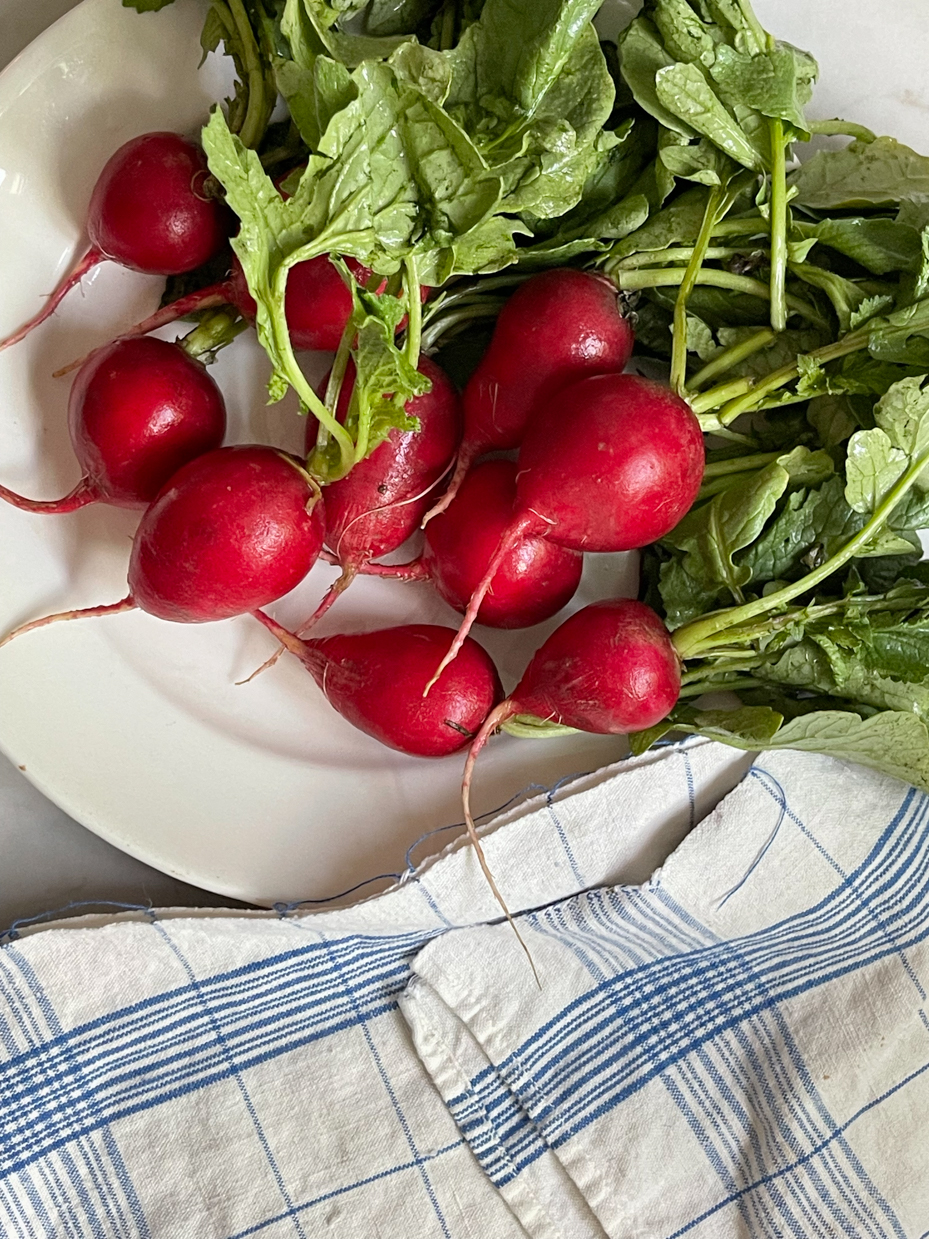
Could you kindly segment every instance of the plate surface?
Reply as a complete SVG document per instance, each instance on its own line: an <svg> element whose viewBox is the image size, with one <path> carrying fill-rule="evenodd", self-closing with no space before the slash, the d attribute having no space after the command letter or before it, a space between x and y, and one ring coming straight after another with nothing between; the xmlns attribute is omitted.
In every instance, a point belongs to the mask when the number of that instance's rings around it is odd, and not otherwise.
<svg viewBox="0 0 929 1239"><path fill-rule="evenodd" d="M461 757L430 763L392 753L353 729L328 708L303 670L290 659L245 688L234 686L274 648L269 636L248 619L198 626L173 625L131 614L47 628L0 651L0 747L42 791L79 821L117 846L166 872L218 892L258 903L327 897L373 875L401 871L407 847L421 834L457 821ZM81 223L96 175L114 149L136 133L165 128L195 133L213 101L229 92L223 58L212 57L197 71L203 5L193 0L142 16L109 0L86 0L29 47L0 77L0 335L27 318L85 246ZM820 59L824 76L811 115L843 113L925 150L929 100L923 72L929 47L921 0L819 0L757 0L758 16L779 35L807 47ZM52 380L50 371L109 338L156 306L161 282L106 264L29 340L0 355L0 457L4 484L40 497L66 493L78 478L65 424L67 381ZM30 516L0 504L0 630L43 613L122 598L129 545L138 515L97 507L59 518ZM487 751L476 779L475 808L486 812L531 784L545 785L616 759L623 747L616 738L584 737L534 743L502 737ZM230 406L230 442L261 441L298 449L303 428L292 401L268 409L264 397L265 361L255 341L243 335L213 369ZM359 580L319 631L355 631L413 620L454 624L454 615L424 587ZM478 630L510 687L554 623L514 635ZM576 605L630 588L633 566L626 557L591 557ZM319 565L300 588L273 608L282 622L296 624L312 609L334 571ZM325 358L306 357L310 378L323 373Z"/></svg>

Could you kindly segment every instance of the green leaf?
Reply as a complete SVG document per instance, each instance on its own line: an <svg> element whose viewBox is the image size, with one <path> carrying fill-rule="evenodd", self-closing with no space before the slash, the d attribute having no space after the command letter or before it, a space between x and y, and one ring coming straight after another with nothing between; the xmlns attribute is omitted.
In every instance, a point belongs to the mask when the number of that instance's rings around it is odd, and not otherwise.
<svg viewBox="0 0 929 1239"><path fill-rule="evenodd" d="M852 281L844 278L813 263L791 263L789 268L791 273L807 284L824 292L831 302L839 322L840 334L846 334L850 331L853 318L860 323L873 316L873 312L862 315L862 308L869 299L867 292ZM885 302L883 308L889 308Z"/></svg>
<svg viewBox="0 0 929 1239"><path fill-rule="evenodd" d="M437 0L371 0L365 10L365 32L370 35L379 37L400 35L406 33L412 33L431 19L437 6Z"/></svg>
<svg viewBox="0 0 929 1239"><path fill-rule="evenodd" d="M808 133L803 108L811 96L811 85L816 75L816 65L810 56L787 44L780 44L754 55L748 55L725 44L718 47L710 73L719 88L725 102L731 105L740 103L768 117L786 119L800 135Z"/></svg>
<svg viewBox="0 0 929 1239"><path fill-rule="evenodd" d="M367 60L384 60L411 36L407 34L379 37L345 31L338 23L345 11L331 6L323 0L288 0L288 9L292 10L295 3L303 8L302 16L312 27L319 42L330 56L353 69Z"/></svg>
<svg viewBox="0 0 929 1239"><path fill-rule="evenodd" d="M413 86L435 105L442 106L447 98L451 83L451 70L446 57L419 43L408 41L400 44L390 57L390 63L399 81L404 84Z"/></svg>
<svg viewBox="0 0 929 1239"><path fill-rule="evenodd" d="M697 136L695 130L673 110L666 107L660 100L656 85L657 74L662 70L675 65L676 59L666 51L657 27L645 17L637 17L622 33L619 40L622 75L639 106L666 128L676 132L688 140Z"/></svg>
<svg viewBox="0 0 929 1239"><path fill-rule="evenodd" d="M818 397L810 402L807 413L810 423L816 430L820 440L826 449L833 448L846 441L861 425L853 412L854 407L848 395L841 394Z"/></svg>
<svg viewBox="0 0 929 1239"><path fill-rule="evenodd" d="M916 272L921 258L920 233L914 228L898 221L883 218L846 217L842 218L828 218L814 224L795 220L792 232L797 236L814 240L852 259L871 272L880 275L899 271Z"/></svg>
<svg viewBox="0 0 929 1239"><path fill-rule="evenodd" d="M886 432L893 445L912 459L926 455L929 450L929 391L926 386L926 376L904 378L890 388L876 406L874 413L876 424ZM923 489L929 488L929 481L920 480L917 484Z"/></svg>
<svg viewBox="0 0 929 1239"><path fill-rule="evenodd" d="M655 81L655 91L662 106L698 133L702 134L738 163L754 171L763 171L765 164L764 156L751 141L714 92L701 71L694 65L674 64L658 70Z"/></svg>
<svg viewBox="0 0 929 1239"><path fill-rule="evenodd" d="M676 244L694 243L706 212L707 200L707 191L699 186L685 191L673 203L651 216L645 224L625 238L611 252L619 259L641 252L664 249Z"/></svg>
<svg viewBox="0 0 929 1239"><path fill-rule="evenodd" d="M700 63L707 67L711 66L715 58L718 39L706 24L702 22L687 0L657 0L648 6L649 15L659 33L664 47L673 61L682 61L686 63Z"/></svg>
<svg viewBox="0 0 929 1239"><path fill-rule="evenodd" d="M901 364L922 366L923 370L929 369L929 299L924 299L869 322L868 350L874 358Z"/></svg>
<svg viewBox="0 0 929 1239"><path fill-rule="evenodd" d="M146 12L157 12L171 4L174 0L122 0L122 7L131 8L141 13Z"/></svg>
<svg viewBox="0 0 929 1239"><path fill-rule="evenodd" d="M925 791L929 791L929 728L915 714L888 710L863 719L857 713L838 711L819 711L798 717L785 724L761 744L755 727L763 724L760 718L752 729L742 732L739 719L731 718L727 727L723 720L711 719L711 725L705 729L698 723L681 729L703 734L742 749L789 749L817 753L854 762L900 779Z"/></svg>
<svg viewBox="0 0 929 1239"><path fill-rule="evenodd" d="M751 579L751 569L735 563L733 556L756 541L790 482L790 472L777 461L756 473L739 479L730 487L694 509L663 540L663 545L685 552L680 567L686 577L696 588L685 586L681 580L673 579L673 587L680 594L702 592L714 598L725 588L736 602L743 602L742 589ZM669 622L675 628L682 622L680 597L672 610L665 598ZM676 575L670 570L662 575L662 595L671 577Z"/></svg>
<svg viewBox="0 0 929 1239"><path fill-rule="evenodd" d="M907 470L909 459L906 453L895 447L889 436L880 428L855 433L849 442L846 463L846 480L845 494L848 504L857 512L868 515L873 514Z"/></svg>
<svg viewBox="0 0 929 1239"><path fill-rule="evenodd" d="M695 145L669 146L660 152L659 157L662 163L674 177L709 186L727 185L735 170L734 162L714 144L705 138Z"/></svg>
<svg viewBox="0 0 929 1239"><path fill-rule="evenodd" d="M749 583L753 586L794 576L804 558L813 554L814 560L831 543L846 539L859 529L862 521L854 519L844 500L842 480L833 476L816 490L798 489L787 495L784 505L756 541L739 556L739 565L749 573Z"/></svg>
<svg viewBox="0 0 929 1239"><path fill-rule="evenodd" d="M821 151L814 155L787 179L798 203L816 210L848 209L897 205L907 200L924 200L929 194L929 157L921 155L891 137L879 137L873 142L854 141L840 151Z"/></svg>
<svg viewBox="0 0 929 1239"><path fill-rule="evenodd" d="M599 5L593 0L486 0L479 19L467 28L457 46L445 54L452 74L446 108L472 139L490 167L498 169L506 187L509 207L541 216L558 216L575 205L599 155L613 141L604 127L613 106L614 88L600 44L590 21Z"/></svg>

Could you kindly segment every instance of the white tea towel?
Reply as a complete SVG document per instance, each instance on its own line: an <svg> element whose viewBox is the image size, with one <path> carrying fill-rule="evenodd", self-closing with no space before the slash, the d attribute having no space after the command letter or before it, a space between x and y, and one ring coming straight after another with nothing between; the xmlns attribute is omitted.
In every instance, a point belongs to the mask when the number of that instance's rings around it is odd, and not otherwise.
<svg viewBox="0 0 929 1239"><path fill-rule="evenodd" d="M732 751L698 740L602 771L503 819L485 839L488 858L520 921L544 982L540 992L507 924L481 925L499 915L469 848L458 846L393 890L355 908L310 915L161 913L69 924L11 941L0 952L0 1235L110 1239L243 1239L250 1235L505 1239L517 1236L921 1235L929 1228L924 1071L929 1059L921 945L929 929L925 798L893 780L810 755L766 756L715 812L707 813L732 767ZM651 849L671 846L704 818L655 878L641 887L614 884L645 881Z"/></svg>
<svg viewBox="0 0 929 1239"><path fill-rule="evenodd" d="M929 1227L929 798L893 780L821 756L763 753L744 781L644 886L593 890L520 918L520 926L542 980L539 990L507 925L489 925L456 931L430 943L414 961L415 978L400 1000L420 1053L477 1159L531 1236L614 1239L868 1236L925 1237Z"/></svg>

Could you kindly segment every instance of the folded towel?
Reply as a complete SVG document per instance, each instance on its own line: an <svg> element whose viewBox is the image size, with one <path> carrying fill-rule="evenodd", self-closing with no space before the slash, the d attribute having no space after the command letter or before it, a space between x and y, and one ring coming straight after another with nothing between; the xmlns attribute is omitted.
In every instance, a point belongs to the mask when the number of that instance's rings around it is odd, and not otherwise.
<svg viewBox="0 0 929 1239"><path fill-rule="evenodd" d="M508 1239L512 1236L905 1236L917 1239L929 1230L929 1026L924 985L929 984L929 799L900 783L833 759L796 753L764 754L716 809L711 808L735 775L731 750L695 740L578 780L509 814L488 830L484 849L539 971L539 989L514 933L500 917L469 848L458 845L383 895L352 908L309 915L170 911L73 922L17 939L0 949L0 1231L3 1235L230 1239L299 1236ZM655 860L687 835L661 869L649 876Z"/></svg>

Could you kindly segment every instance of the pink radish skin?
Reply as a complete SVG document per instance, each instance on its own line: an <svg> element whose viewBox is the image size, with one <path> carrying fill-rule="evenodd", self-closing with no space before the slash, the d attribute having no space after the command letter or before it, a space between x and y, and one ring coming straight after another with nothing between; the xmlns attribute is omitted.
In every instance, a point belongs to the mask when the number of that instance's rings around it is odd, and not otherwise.
<svg viewBox="0 0 929 1239"><path fill-rule="evenodd" d="M518 459L517 499L512 519L471 599L455 642L440 665L436 675L454 659L458 641L469 632L502 558L529 536L537 536L579 551L618 552L642 547L660 539L680 521L695 501L703 475L705 456L701 426L687 403L664 385L632 374L590 376L570 385L545 402L528 427Z"/></svg>
<svg viewBox="0 0 929 1239"><path fill-rule="evenodd" d="M324 507L317 488L311 483L296 460L270 447L247 445L216 449L186 464L172 477L143 516L133 541L128 574L129 594L117 603L57 614L27 623L0 640L0 646L25 632L61 620L108 614L139 608L159 618L182 623L209 622L247 613L278 599L299 584L318 558L324 535Z"/></svg>
<svg viewBox="0 0 929 1239"><path fill-rule="evenodd" d="M511 696L489 713L469 749L462 782L462 797L466 826L484 872L504 912L506 907L493 881L480 844L470 808L470 789L476 760L493 732L514 715L523 714L597 734L626 734L652 726L668 715L680 696L681 664L668 631L658 614L645 604L628 598L591 604L569 617L538 649Z"/></svg>
<svg viewBox="0 0 929 1239"><path fill-rule="evenodd" d="M431 390L406 402L405 411L421 423L418 431L391 430L387 439L370 456L356 464L346 476L326 487L327 531L326 542L344 566L378 558L400 547L415 531L429 502L428 492L446 475L460 440L462 420L460 398L449 378L436 363L423 355L417 369L432 382ZM355 383L354 363L350 361L338 399L337 418L344 422ZM307 420L306 447L308 453L314 448L318 426L314 420ZM319 387L324 393L328 378Z"/></svg>
<svg viewBox="0 0 929 1239"><path fill-rule="evenodd" d="M181 465L220 446L227 426L223 395L202 364L193 360L176 345L155 339L117 341L96 352L77 374L70 392L68 410L70 437L84 476L64 499L44 501L27 499L1 486L0 497L18 508L34 513L65 513L98 501L125 508L145 508Z"/></svg>
<svg viewBox="0 0 929 1239"><path fill-rule="evenodd" d="M461 750L474 737L487 715L502 697L502 688L492 660L477 642L468 640L455 666L443 679L425 704L421 694L438 656L448 643L450 629L426 624L405 625L358 635L338 635L304 642L259 610L254 614L307 668L332 706L354 726L389 747L417 757L443 757Z"/></svg>
<svg viewBox="0 0 929 1239"><path fill-rule="evenodd" d="M210 259L226 241L228 216L222 204L202 193L209 173L204 155L200 148L174 132L152 132L129 140L110 157L98 178L90 200L86 228L91 245L80 261L50 296L41 311L16 332L0 342L0 350L16 343L52 314L66 293L94 266L107 258L131 269L149 274L170 275L191 271Z"/></svg>
<svg viewBox="0 0 929 1239"><path fill-rule="evenodd" d="M337 269L326 254L297 264L290 270L285 296L285 315L294 349L307 351L335 351L353 309L352 298ZM233 254L230 273L226 279L180 298L156 311L147 318L122 332L120 339L142 336L201 311L226 305L232 305L244 319L253 323L257 315L257 306L250 292L239 258ZM349 256L345 262L358 284L363 287L372 276L372 271ZM59 377L82 365L86 357L54 371L55 377ZM421 299L425 300L430 290L423 287ZM377 291L383 291L387 284L384 280Z"/></svg>
<svg viewBox="0 0 929 1239"><path fill-rule="evenodd" d="M435 488L451 466L461 435L461 415L459 394L441 368L425 356L420 359L419 370L433 383L430 391L407 402L406 411L420 420L419 431L391 430L387 439L343 478L326 487L326 541L343 571L327 592L313 616L300 629L301 635L309 632L370 561L398 549L418 527ZM344 421L355 382L354 363L350 362L339 396L337 417ZM317 424L313 418L306 423L306 448L309 453L316 442ZM319 387L324 394L328 378Z"/></svg>
<svg viewBox="0 0 929 1239"><path fill-rule="evenodd" d="M534 410L558 389L586 375L621 372L631 357L634 343L633 329L620 310L615 286L605 277L571 269L558 269L538 274L517 289L499 315L491 343L463 392L465 430L455 474L443 499L427 514L426 522L448 506L475 459L486 452L518 448Z"/></svg>
<svg viewBox="0 0 929 1239"><path fill-rule="evenodd" d="M421 563L438 592L455 609L464 613L470 597L483 576L502 535L512 521L516 492L517 465L507 460L491 460L472 468L450 507L427 526ZM528 627L550 618L571 600L580 582L583 565L583 554L532 534L517 543L503 559L477 612L476 622L502 629Z"/></svg>

